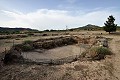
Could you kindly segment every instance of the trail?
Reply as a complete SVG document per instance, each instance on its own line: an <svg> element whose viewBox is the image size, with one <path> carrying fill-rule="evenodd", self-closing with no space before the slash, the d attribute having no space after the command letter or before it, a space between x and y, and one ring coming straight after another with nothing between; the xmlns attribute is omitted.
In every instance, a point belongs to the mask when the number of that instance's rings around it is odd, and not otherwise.
<svg viewBox="0 0 120 80"><path fill-rule="evenodd" d="M112 58L112 63L114 68L113 73L115 79L112 80L120 80L120 37L118 36L114 36L111 38L113 38L110 42L109 46L114 55Z"/></svg>

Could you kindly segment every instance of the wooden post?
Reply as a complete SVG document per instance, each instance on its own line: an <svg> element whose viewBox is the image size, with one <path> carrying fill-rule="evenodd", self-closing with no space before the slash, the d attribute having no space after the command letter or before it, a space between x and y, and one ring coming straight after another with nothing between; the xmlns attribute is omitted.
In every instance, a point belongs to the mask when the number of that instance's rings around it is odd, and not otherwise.
<svg viewBox="0 0 120 80"><path fill-rule="evenodd" d="M13 41L13 48L14 46L14 39Z"/></svg>
<svg viewBox="0 0 120 80"><path fill-rule="evenodd" d="M6 53L6 47L5 49L5 55Z"/></svg>
<svg viewBox="0 0 120 80"><path fill-rule="evenodd" d="M52 60L51 58L50 64L52 64Z"/></svg>
<svg viewBox="0 0 120 80"><path fill-rule="evenodd" d="M80 50L80 52L79 57L81 54L81 44L79 44Z"/></svg>

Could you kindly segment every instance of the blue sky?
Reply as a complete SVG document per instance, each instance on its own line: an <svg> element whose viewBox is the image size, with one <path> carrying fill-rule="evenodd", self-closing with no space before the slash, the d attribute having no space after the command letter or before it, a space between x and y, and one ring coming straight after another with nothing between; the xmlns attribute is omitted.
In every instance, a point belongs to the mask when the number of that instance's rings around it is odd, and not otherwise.
<svg viewBox="0 0 120 80"><path fill-rule="evenodd" d="M21 27L37 29L41 30L48 29L65 29L66 24L69 27L67 28L78 27L83 26L89 24L93 24L101 26L105 25L104 24L104 23L109 15L113 15L116 19L116 21L115 23L119 25L120 23L120 5L119 7L120 0L0 0L0 26L7 27Z"/></svg>

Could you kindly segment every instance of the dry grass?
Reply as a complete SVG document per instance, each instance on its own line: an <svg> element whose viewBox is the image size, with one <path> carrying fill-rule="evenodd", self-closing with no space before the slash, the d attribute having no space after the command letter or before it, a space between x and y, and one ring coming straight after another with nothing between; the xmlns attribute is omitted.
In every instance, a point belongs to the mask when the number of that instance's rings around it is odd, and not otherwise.
<svg viewBox="0 0 120 80"><path fill-rule="evenodd" d="M88 80L119 80L120 78L120 59L119 49L120 51L119 43L120 39L118 35L117 36L113 35L108 35L108 34L104 32L91 31L89 32L72 32L69 34L73 34L78 35L79 33L81 37L82 36L84 36L80 34L86 34L84 35L87 36L94 36L98 35L107 37L108 38L113 38L112 41L111 43L110 41L110 48L114 53L115 55L113 59L112 57L110 62L104 60L98 61L78 61L68 64L70 63L66 64L57 66L37 65L18 64L4 66L3 68L0 68L0 79L3 80L22 80L55 80ZM16 41L20 42L20 43L25 40L33 40L38 39L41 37L33 37L33 39L30 36L29 38L23 39L23 38L21 39ZM9 48L12 44L8 43L2 42L4 41L0 41L1 42L0 46L2 47L0 49L2 49L4 45L4 47L7 47L8 44ZM99 33L103 33L102 35ZM13 40L12 38L11 41ZM6 44L2 44L4 43Z"/></svg>

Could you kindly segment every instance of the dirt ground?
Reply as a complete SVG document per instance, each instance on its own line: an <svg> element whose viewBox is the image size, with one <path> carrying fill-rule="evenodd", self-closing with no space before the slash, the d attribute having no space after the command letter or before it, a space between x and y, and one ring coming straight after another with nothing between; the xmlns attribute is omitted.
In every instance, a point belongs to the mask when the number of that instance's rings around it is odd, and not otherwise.
<svg viewBox="0 0 120 80"><path fill-rule="evenodd" d="M40 49L31 52L23 52L22 55L24 58L33 60L34 61L44 59L59 59L67 57L72 56L80 55L84 50L85 52L85 49L77 45L66 45L66 46L54 48L55 49L45 50L38 50Z"/></svg>
<svg viewBox="0 0 120 80"><path fill-rule="evenodd" d="M67 36L65 35L60 35L62 34L66 32L58 33L57 31L57 34L60 34L57 36L39 36L41 34L36 34L34 35L39 35L37 36L31 36L23 38L7 39L1 39L0 42L0 53L4 52L6 47L7 50L11 49L10 48L13 44L14 41L14 44L19 44L26 40L30 40L33 41L44 38L44 39L47 38L57 37L62 36ZM101 35L102 32L102 35L107 35L109 34L103 31L78 31L80 32L77 31L75 32L68 32L70 37L70 35L72 35L83 36L81 37L90 36ZM48 34L54 34L52 33L45 33Z"/></svg>
<svg viewBox="0 0 120 80"><path fill-rule="evenodd" d="M107 57L103 60L97 61L92 61L82 60L84 61L79 60L74 62L61 65L50 65L52 66L44 65L38 65L22 64L18 64L4 65L0 66L0 80L120 80L120 47L120 35L109 35L104 32L83 32L91 36L105 36L105 37L110 38L109 45L110 50L113 52L113 55L109 56L105 56ZM100 34L100 33L104 33L101 35Z"/></svg>
<svg viewBox="0 0 120 80"><path fill-rule="evenodd" d="M20 44L25 41L28 40L35 41L39 39L43 39L55 37L60 37L58 36L30 36L28 37L22 38L8 39L1 39L0 42L0 53L1 53L5 51L5 47L7 51L8 50L14 45L12 44L16 45L14 44Z"/></svg>
<svg viewBox="0 0 120 80"><path fill-rule="evenodd" d="M112 51L114 55L112 58L111 64L112 63L114 67L113 74L113 75L117 78L113 80L120 80L120 36L106 36L113 39L112 40L111 42L110 40L110 46L109 44L111 51L112 49Z"/></svg>

